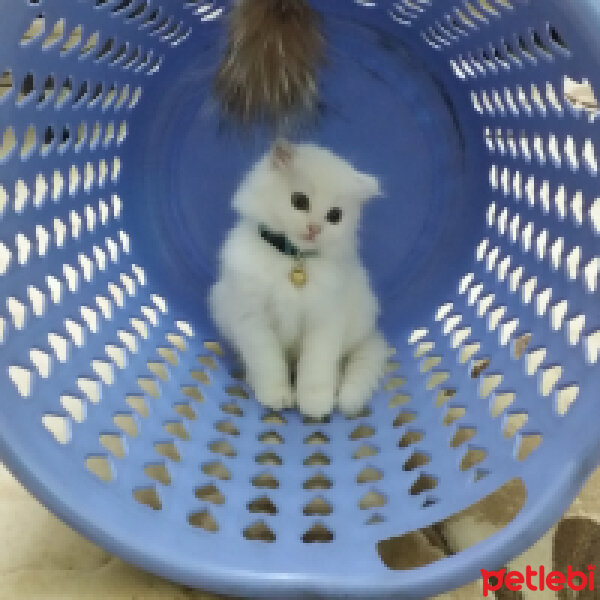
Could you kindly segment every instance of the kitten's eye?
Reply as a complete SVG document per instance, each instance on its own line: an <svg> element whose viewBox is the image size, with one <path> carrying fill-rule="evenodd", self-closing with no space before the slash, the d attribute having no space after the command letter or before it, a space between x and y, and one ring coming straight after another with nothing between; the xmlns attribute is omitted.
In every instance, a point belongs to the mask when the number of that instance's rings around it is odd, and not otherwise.
<svg viewBox="0 0 600 600"><path fill-rule="evenodd" d="M294 192L291 197L291 201L294 208L298 210L305 211L309 211L309 199L307 195L301 192Z"/></svg>
<svg viewBox="0 0 600 600"><path fill-rule="evenodd" d="M327 212L326 219L327 221L332 224L336 224L340 222L342 217L342 211L339 207L334 207Z"/></svg>

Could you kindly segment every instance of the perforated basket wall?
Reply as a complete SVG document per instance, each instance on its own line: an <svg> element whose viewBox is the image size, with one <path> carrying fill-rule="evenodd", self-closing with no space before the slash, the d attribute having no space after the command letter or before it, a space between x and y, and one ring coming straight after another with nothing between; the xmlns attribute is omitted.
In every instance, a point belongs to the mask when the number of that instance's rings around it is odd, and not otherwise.
<svg viewBox="0 0 600 600"><path fill-rule="evenodd" d="M329 46L319 121L305 136L327 145L383 179L387 198L368 207L362 234L363 254L382 302L386 335L396 349L385 384L361 417L350 421L337 414L324 423L305 422L295 411L272 415L257 404L220 351L206 309L206 291L215 274L216 250L232 220L229 203L237 181L266 145L260 134L240 138L221 124L211 95L211 79L221 49L225 3L189 0L6 0L0 3L0 443L2 458L32 493L72 526L123 558L187 585L254 597L427 597L477 577L481 568L497 568L535 541L562 513L598 460L600 309L598 293L600 214L597 156L600 10L596 0L415 0L322 3ZM521 512L499 533L465 551L422 568L402 571L388 568L378 552L380 542L446 519L517 477L528 495Z"/></svg>

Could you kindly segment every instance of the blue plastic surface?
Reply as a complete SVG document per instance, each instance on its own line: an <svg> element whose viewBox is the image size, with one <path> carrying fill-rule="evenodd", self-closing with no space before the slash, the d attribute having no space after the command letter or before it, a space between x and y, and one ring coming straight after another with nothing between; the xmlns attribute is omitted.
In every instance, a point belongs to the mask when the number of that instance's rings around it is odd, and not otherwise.
<svg viewBox="0 0 600 600"><path fill-rule="evenodd" d="M386 198L369 205L361 235L363 252L382 302L386 335L397 350L389 385L373 398L367 415L352 421L335 414L328 423L305 423L295 411L275 418L236 388L228 361L203 344L215 335L206 310L206 290L215 277L216 251L231 221L230 199L239 179L268 143L260 131L241 139L219 120L210 83L223 42L225 3L165 0L4 0L0 9L0 209L0 449L3 460L30 491L71 526L123 558L186 585L256 598L345 597L429 597L478 577L480 568L497 568L532 544L559 518L599 460L598 400L600 333L598 291L600 212L596 150L598 121L566 100L564 76L600 91L599 10L595 0L416 0L322 3L331 57L322 78L323 105L316 123L301 135L325 144L383 180ZM418 570L392 571L379 559L376 543L442 520L474 503L517 476L527 486L527 503L511 525L473 548ZM333 534L329 543L304 543L302 537L318 522ZM247 539L243 532L262 521L275 537L272 543ZM303 508L318 496L332 506L330 515L304 516ZM458 467L469 448L485 450L485 460L464 472ZM514 437L503 435L507 417L526 414L527 422ZM475 427L475 438L455 449L449 444L459 427ZM520 443L529 435L541 435L541 443L525 460L519 460ZM413 496L408 491L423 473L434 477L434 489ZM249 502L268 496L277 514L250 513ZM410 472L402 467L415 450L429 456L429 464ZM110 481L103 481L87 468L89 457L110 466ZM362 510L359 502L371 490L383 497L383 506ZM382 472L380 481L359 484L356 477L367 466ZM397 444L407 430L423 432L422 440L404 449ZM452 406L466 409L462 417L447 427L443 417ZM135 500L140 489L155 495L155 509ZM328 465L304 466L314 451L325 454ZM490 412L499 396L513 400L498 416ZM44 19L44 32L23 37L38 16ZM365 442L377 450L372 457L352 458ZM395 417L410 410L413 422L394 428ZM316 474L324 475L323 489L304 489ZM470 374L488 358L490 363L477 378ZM399 393L406 395L406 405L390 403Z"/></svg>

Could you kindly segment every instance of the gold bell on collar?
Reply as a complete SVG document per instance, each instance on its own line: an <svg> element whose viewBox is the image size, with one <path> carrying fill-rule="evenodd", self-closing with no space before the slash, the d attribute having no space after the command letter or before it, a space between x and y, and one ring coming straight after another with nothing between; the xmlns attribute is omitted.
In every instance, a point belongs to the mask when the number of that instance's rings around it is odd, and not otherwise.
<svg viewBox="0 0 600 600"><path fill-rule="evenodd" d="M290 275L289 275L291 283L297 288L301 288L305 286L307 282L307 275L306 271L304 267L301 263L296 263L290 272Z"/></svg>

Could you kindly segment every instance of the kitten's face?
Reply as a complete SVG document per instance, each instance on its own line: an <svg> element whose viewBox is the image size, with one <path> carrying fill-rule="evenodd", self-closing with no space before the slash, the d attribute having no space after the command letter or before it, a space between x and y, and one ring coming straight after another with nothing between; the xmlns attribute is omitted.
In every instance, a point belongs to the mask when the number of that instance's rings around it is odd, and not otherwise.
<svg viewBox="0 0 600 600"><path fill-rule="evenodd" d="M236 208L244 215L252 218L278 233L284 233L292 243L302 250L317 250L324 254L343 251L354 247L362 205L366 200L379 194L379 183L375 178L357 171L349 164L326 149L307 144L293 146L286 143L277 142L269 154L255 166L240 189L235 201Z"/></svg>

